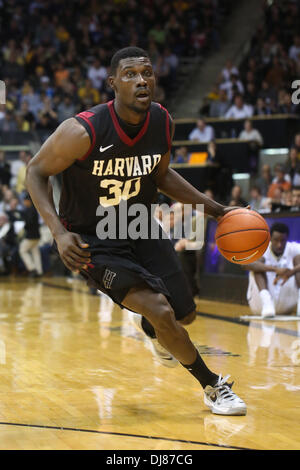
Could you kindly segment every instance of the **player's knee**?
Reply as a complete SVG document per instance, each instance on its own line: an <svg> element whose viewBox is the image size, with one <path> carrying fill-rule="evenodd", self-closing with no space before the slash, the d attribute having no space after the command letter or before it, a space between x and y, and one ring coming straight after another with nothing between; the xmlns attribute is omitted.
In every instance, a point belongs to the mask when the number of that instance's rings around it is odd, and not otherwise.
<svg viewBox="0 0 300 470"><path fill-rule="evenodd" d="M154 316L153 321L153 325L155 329L162 330L168 330L171 328L175 318L174 312L171 306L164 296L159 294L157 301L158 300L155 310L156 310L155 318Z"/></svg>
<svg viewBox="0 0 300 470"><path fill-rule="evenodd" d="M196 318L196 311L194 311L192 312L179 321L182 325L188 325L192 323Z"/></svg>

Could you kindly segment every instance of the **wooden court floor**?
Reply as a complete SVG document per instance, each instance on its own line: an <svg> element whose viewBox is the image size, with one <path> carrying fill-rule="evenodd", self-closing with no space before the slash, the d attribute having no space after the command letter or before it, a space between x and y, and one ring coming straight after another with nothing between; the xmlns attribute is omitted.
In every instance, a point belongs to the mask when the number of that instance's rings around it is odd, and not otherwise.
<svg viewBox="0 0 300 470"><path fill-rule="evenodd" d="M61 278L44 279L40 282L2 278L0 294L0 449L103 449L107 450L140 449L186 450L267 449L300 449L300 322L240 322L239 316L249 314L248 307L199 300L197 320L187 328L209 367L218 373L229 374L235 382L234 389L248 404L248 414L244 417L225 417L213 415L204 405L202 392L196 380L181 367L168 369L156 363L143 336L131 325L128 312L118 308L105 296L91 296L82 281L69 282Z"/></svg>

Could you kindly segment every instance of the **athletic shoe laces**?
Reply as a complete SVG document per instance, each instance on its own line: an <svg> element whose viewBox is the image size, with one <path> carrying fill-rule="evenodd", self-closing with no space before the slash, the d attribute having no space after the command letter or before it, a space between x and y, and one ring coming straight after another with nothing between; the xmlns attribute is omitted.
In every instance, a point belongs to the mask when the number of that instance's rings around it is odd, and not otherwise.
<svg viewBox="0 0 300 470"><path fill-rule="evenodd" d="M228 375L223 378L220 375L217 382L215 386L210 388L208 391L209 398L213 401L232 401L237 399L238 398L236 394L231 389L234 382L230 383L232 384L227 383L227 381L230 376L231 375Z"/></svg>

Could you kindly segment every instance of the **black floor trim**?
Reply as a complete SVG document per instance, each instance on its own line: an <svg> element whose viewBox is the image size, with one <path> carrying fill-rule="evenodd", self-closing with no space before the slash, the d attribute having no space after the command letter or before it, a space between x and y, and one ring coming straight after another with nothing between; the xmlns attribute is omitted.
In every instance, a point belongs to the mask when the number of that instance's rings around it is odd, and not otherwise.
<svg viewBox="0 0 300 470"><path fill-rule="evenodd" d="M99 434L106 435L110 435L124 437L132 437L146 439L156 440L160 440L172 442L177 442L197 445L210 446L230 449L241 450L257 450L259 449L254 449L236 446L225 445L206 442L188 440L171 438L155 436L143 435L127 433L113 432L94 430L90 429L72 428L56 426L41 425L35 424L16 423L4 422L0 422L0 425L35 428L44 429L50 429L54 430L79 432Z"/></svg>

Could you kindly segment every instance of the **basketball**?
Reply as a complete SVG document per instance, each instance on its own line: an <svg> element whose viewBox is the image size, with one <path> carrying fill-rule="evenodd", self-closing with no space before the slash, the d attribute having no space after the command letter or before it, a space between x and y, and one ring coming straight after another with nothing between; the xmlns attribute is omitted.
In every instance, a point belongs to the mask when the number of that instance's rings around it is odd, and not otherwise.
<svg viewBox="0 0 300 470"><path fill-rule="evenodd" d="M270 234L268 226L266 222L262 216L256 212L252 210L242 208L230 211L226 215L222 217L218 223L215 235L216 244L221 254L230 262L240 264L249 264L261 258L269 244L270 238Z"/></svg>

